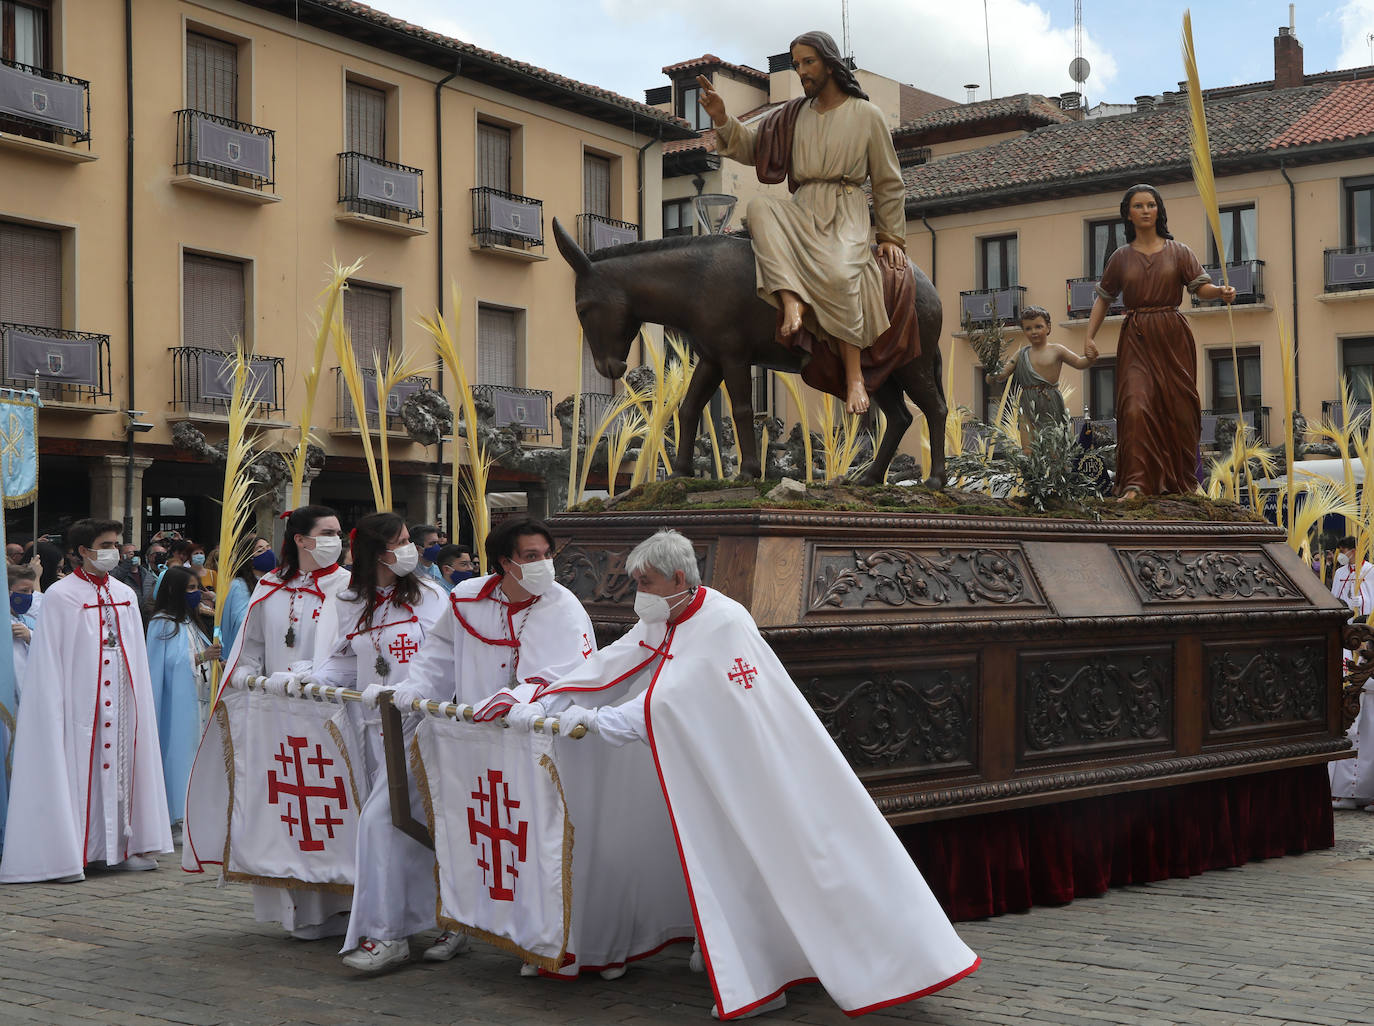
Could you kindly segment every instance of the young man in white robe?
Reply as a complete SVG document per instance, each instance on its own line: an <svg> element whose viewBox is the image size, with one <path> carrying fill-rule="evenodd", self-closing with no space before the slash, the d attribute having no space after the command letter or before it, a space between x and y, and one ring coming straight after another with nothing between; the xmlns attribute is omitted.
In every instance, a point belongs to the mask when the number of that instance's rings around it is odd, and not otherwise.
<svg viewBox="0 0 1374 1026"><path fill-rule="evenodd" d="M83 880L85 867L93 862L125 870L156 870L155 854L173 851L153 700L137 594L109 574L119 563L120 522L85 519L70 526L66 543L81 562L74 573L56 583L45 594L41 627L34 633L16 730L12 779L0 883Z"/></svg>
<svg viewBox="0 0 1374 1026"><path fill-rule="evenodd" d="M552 533L542 522L520 518L501 523L486 539L489 574L459 583L448 596L448 608L428 633L405 682L394 689L393 703L405 713L416 700L476 704L502 685L541 684L573 670L595 651L591 621L575 595L554 581ZM434 853L393 826L384 768L359 820L357 879L343 961L351 968L370 973L409 961L409 936L436 926L437 900ZM468 948L466 935L446 930L423 952L425 961L446 961ZM422 822L425 814L412 779L411 811ZM420 714L408 714L404 740L410 741ZM368 688L367 703L375 704L382 687Z"/></svg>
<svg viewBox="0 0 1374 1026"><path fill-rule="evenodd" d="M349 572L337 564L342 547L340 524L335 510L324 506L305 506L289 512L279 566L261 578L251 597L248 612L225 664L225 682L267 675L276 682L299 680L322 654L317 651L319 621L327 599L348 585ZM206 864L219 865L224 852L229 796L224 764L223 734L217 717L211 716L195 759L188 788L182 862L186 871L200 873ZM278 922L297 939L313 940L346 932L349 895L313 889L253 884L255 915L258 922Z"/></svg>
<svg viewBox="0 0 1374 1026"><path fill-rule="evenodd" d="M741 604L701 585L693 545L676 531L661 531L634 549L626 563L639 591L634 605L641 620L628 634L543 691L540 711L559 716L561 731L585 724L614 746L640 740L650 746L693 907L700 952L716 998L711 1014L723 1019L747 1017L785 1005L785 990L798 982L817 978L847 1014L857 1015L927 995L975 971L980 961L959 937L895 835ZM645 678L648 686L620 704L591 709L566 702L600 687L621 685L634 676ZM511 723L528 722L513 710Z"/></svg>

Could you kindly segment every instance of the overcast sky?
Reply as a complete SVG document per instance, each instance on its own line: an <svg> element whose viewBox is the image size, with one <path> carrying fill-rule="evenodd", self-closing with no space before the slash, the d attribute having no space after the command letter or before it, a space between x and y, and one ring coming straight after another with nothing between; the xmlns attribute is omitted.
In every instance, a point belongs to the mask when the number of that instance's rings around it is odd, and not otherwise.
<svg viewBox="0 0 1374 1026"><path fill-rule="evenodd" d="M768 56L782 51L793 36L816 27L841 37L841 0L520 0L505 3L465 0L372 0L373 6L403 19L642 101L644 89L668 83L660 68L709 52L725 60L766 70ZM987 0L988 33L979 0L850 0L851 47L861 67L962 102L965 83L979 83L978 99L989 97L989 45L991 50L991 96L1027 91L1053 95L1073 87L1066 68L1074 54L1074 0ZM1136 95L1176 88L1183 75L1179 41L1184 5L1153 0L1083 0L1083 52L1093 68L1085 87L1088 102L1130 102ZM1203 87L1256 81L1273 77L1273 36L1289 20L1288 3L1256 0L1211 0L1193 7L1193 25ZM1374 32L1374 0L1316 3L1296 4L1296 28L1308 72L1373 64L1368 36Z"/></svg>

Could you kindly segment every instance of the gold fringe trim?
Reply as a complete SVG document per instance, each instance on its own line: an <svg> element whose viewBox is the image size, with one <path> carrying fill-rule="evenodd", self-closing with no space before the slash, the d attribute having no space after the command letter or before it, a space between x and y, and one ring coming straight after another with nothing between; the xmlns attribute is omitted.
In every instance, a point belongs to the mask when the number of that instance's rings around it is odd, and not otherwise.
<svg viewBox="0 0 1374 1026"><path fill-rule="evenodd" d="M436 921L443 925L445 917L442 916L442 897L438 856L439 841L437 836L434 809L426 771L421 754L418 729L412 738L409 759L411 778L422 800L431 839L434 843L435 859L433 871L436 897Z"/></svg>
<svg viewBox="0 0 1374 1026"><path fill-rule="evenodd" d="M12 758L17 729L15 718L8 708L0 704L0 723L6 727L9 733L9 742L4 753L4 762L7 780L13 780Z"/></svg>
<svg viewBox="0 0 1374 1026"><path fill-rule="evenodd" d="M568 946L573 898L572 872L573 864L574 826L568 814L566 799L555 763L548 753L540 756L539 765L547 770L557 791L563 814L564 830L562 853L563 929L562 943L559 955L560 966Z"/></svg>
<svg viewBox="0 0 1374 1026"><path fill-rule="evenodd" d="M223 876L228 881L293 890L305 890L348 895L352 895L355 886L348 884L337 884L309 882L287 877L266 877L225 870Z"/></svg>
<svg viewBox="0 0 1374 1026"><path fill-rule="evenodd" d="M224 766L227 778L228 798L225 814L225 842L221 865L222 876L226 874L230 858L230 841L235 794L234 751L228 713L223 703L217 703L211 713L218 721L222 732L222 746Z"/></svg>
<svg viewBox="0 0 1374 1026"><path fill-rule="evenodd" d="M31 505L33 503L38 491L37 485L24 494L13 496L5 495L3 502L4 508L9 509Z"/></svg>
<svg viewBox="0 0 1374 1026"><path fill-rule="evenodd" d="M360 815L362 803L360 799L355 777L348 750L341 732L332 720L326 721L326 729L342 755L348 773L350 790L353 797L355 815Z"/></svg>

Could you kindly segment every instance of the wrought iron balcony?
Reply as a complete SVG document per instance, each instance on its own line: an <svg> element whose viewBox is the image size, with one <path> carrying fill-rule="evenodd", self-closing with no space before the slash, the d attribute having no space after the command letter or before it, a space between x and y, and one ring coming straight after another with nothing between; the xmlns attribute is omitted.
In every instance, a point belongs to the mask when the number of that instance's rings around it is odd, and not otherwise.
<svg viewBox="0 0 1374 1026"><path fill-rule="evenodd" d="M1066 280L1067 304L1067 311L1070 319L1085 319L1089 317L1097 297L1096 288L1099 278L1083 277ZM1115 315L1124 313L1124 303L1119 295L1109 307L1109 315Z"/></svg>
<svg viewBox="0 0 1374 1026"><path fill-rule="evenodd" d="M177 111L177 146L174 167L178 173L193 175L259 191L275 191L275 135L272 130L195 110L185 109Z"/></svg>
<svg viewBox="0 0 1374 1026"><path fill-rule="evenodd" d="M414 393L432 388L430 377L415 375L406 378L397 383L386 399L386 429L390 431L403 430L401 415L405 401ZM345 431L359 431L359 423L355 408L341 368L335 367L336 391L336 413L334 423L336 428ZM375 370L360 367L369 432L379 432L378 413L379 405Z"/></svg>
<svg viewBox="0 0 1374 1026"><path fill-rule="evenodd" d="M1264 260L1250 260L1226 264L1227 279L1236 290L1235 304L1255 304L1264 302L1263 272ZM1202 269L1210 276L1214 284L1221 285L1222 277L1220 265L1209 265ZM1193 306L1213 307L1226 305L1220 299L1208 300L1200 300L1193 295Z"/></svg>
<svg viewBox="0 0 1374 1026"><path fill-rule="evenodd" d="M1269 429L1269 420L1270 408L1266 406L1252 406L1243 410L1247 433L1247 440L1267 444ZM1238 411L1232 406L1230 409L1202 409L1201 414L1201 446L1206 447L1215 447L1219 444L1216 435L1217 423L1220 418L1229 417L1235 420Z"/></svg>
<svg viewBox="0 0 1374 1026"><path fill-rule="evenodd" d="M499 245L525 249L542 248L544 244L542 212L542 200L502 191L491 187L476 187L471 190L473 214L473 235L483 247Z"/></svg>
<svg viewBox="0 0 1374 1026"><path fill-rule="evenodd" d="M579 243L585 252L590 253L597 250L627 243L639 241L640 233L638 225L591 213L582 213L576 217Z"/></svg>
<svg viewBox="0 0 1374 1026"><path fill-rule="evenodd" d="M1374 246L1353 246L1324 250L1325 274L1325 291L1329 293L1374 288Z"/></svg>
<svg viewBox="0 0 1374 1026"><path fill-rule="evenodd" d="M551 391L503 385L479 384L472 387L473 397L482 399L494 408L493 426L499 428L509 426L519 428L526 439L541 437L552 437L553 409L553 396Z"/></svg>
<svg viewBox="0 0 1374 1026"><path fill-rule="evenodd" d="M421 170L353 151L339 153L339 200L348 212L410 222L423 217L423 174Z"/></svg>
<svg viewBox="0 0 1374 1026"><path fill-rule="evenodd" d="M578 426L579 443L588 444L610 410L620 399L618 395L603 393L582 393L580 399L580 422ZM609 434L617 430L617 425L625 418L627 411L623 411L607 426L606 433Z"/></svg>
<svg viewBox="0 0 1374 1026"><path fill-rule="evenodd" d="M173 397L171 403L173 409L193 414L227 415L232 400L234 381L234 353L202 347L177 346L171 347L173 374ZM250 356L247 388L252 399L253 417L263 418L282 413L285 390L284 377L284 357Z"/></svg>
<svg viewBox="0 0 1374 1026"><path fill-rule="evenodd" d="M1338 428L1345 426L1345 419L1340 399L1322 401L1322 418ZM1367 421L1371 413L1371 407L1370 403L1353 402L1348 407L1350 422L1354 423L1356 419L1362 417Z"/></svg>
<svg viewBox="0 0 1374 1026"><path fill-rule="evenodd" d="M922 165L931 161L932 153L931 147L906 147L897 150L899 165L904 168Z"/></svg>
<svg viewBox="0 0 1374 1026"><path fill-rule="evenodd" d="M3 384L10 388L35 388L43 399L54 402L99 404L112 398L111 385L110 344L109 335L0 322L0 364L3 368Z"/></svg>
<svg viewBox="0 0 1374 1026"><path fill-rule="evenodd" d="M73 141L90 143L90 112L89 81L9 60L0 60L0 131L48 141L56 141L58 137L67 137Z"/></svg>
<svg viewBox="0 0 1374 1026"><path fill-rule="evenodd" d="M1021 308L1024 304L1026 288L1022 286L1011 286L1004 288L960 291L960 324L969 321L976 327L991 325L995 320L1005 324L1014 324L1018 322Z"/></svg>

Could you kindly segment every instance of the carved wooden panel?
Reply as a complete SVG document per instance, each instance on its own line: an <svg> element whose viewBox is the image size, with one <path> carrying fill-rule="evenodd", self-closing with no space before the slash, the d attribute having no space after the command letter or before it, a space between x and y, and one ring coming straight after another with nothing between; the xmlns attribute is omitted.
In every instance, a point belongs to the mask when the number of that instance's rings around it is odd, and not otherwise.
<svg viewBox="0 0 1374 1026"><path fill-rule="evenodd" d="M1207 733L1214 740L1250 733L1264 733L1299 726L1321 730L1327 719L1327 647L1325 638L1308 637L1293 639L1276 638L1205 643L1203 647L1206 679Z"/></svg>
<svg viewBox="0 0 1374 1026"><path fill-rule="evenodd" d="M1142 604L1147 605L1231 602L1238 599L1250 603L1306 603L1305 597L1263 549L1228 550L1212 548L1157 549L1135 549L1117 548L1117 555Z"/></svg>
<svg viewBox="0 0 1374 1026"><path fill-rule="evenodd" d="M584 605L593 606L618 605L630 612L635 596L634 584L625 568L626 559L635 546L582 544L574 540L563 545L554 556L556 580L574 593ZM698 567L703 583L709 584L715 541L707 544L695 544Z"/></svg>
<svg viewBox="0 0 1374 1026"><path fill-rule="evenodd" d="M1172 651L1168 646L1144 648L1023 653L1018 661L1018 705L1020 713L1018 763L1078 756L1105 756L1115 750L1124 752L1172 747L1174 691Z"/></svg>
<svg viewBox="0 0 1374 1026"><path fill-rule="evenodd" d="M924 546L899 548L857 549L848 547L816 546L812 555L809 593L806 605L808 615L857 611L888 611L908 614L923 609L991 617L1011 607L1020 616L1047 609L1047 602L1020 547L986 547Z"/></svg>
<svg viewBox="0 0 1374 1026"><path fill-rule="evenodd" d="M905 769L942 771L973 766L978 734L976 660L970 657L959 662L872 672L835 673L798 680L801 689L832 738L857 772Z"/></svg>

